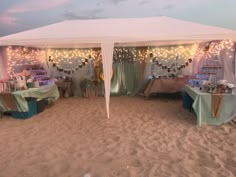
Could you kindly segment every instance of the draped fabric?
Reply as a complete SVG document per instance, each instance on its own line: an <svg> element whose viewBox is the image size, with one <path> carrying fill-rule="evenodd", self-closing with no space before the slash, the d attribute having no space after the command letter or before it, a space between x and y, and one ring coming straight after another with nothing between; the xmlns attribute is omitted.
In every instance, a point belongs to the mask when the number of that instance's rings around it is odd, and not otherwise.
<svg viewBox="0 0 236 177"><path fill-rule="evenodd" d="M136 63L133 63L122 62L114 64L113 65L113 72L114 72L111 84L111 95L133 95L135 92L137 88L137 82L136 74L137 70Z"/></svg>
<svg viewBox="0 0 236 177"><path fill-rule="evenodd" d="M200 57L198 56L194 56L193 59L192 66L192 70L191 75L193 76L199 72L200 71L199 69L203 66L204 62L204 58L205 60L204 56ZM197 46L203 50L204 46L205 48L206 43L202 43Z"/></svg>
<svg viewBox="0 0 236 177"><path fill-rule="evenodd" d="M235 69L235 50L231 51L231 50L226 48L221 51L219 56L219 60L223 68L223 79L224 79L230 82L231 83L236 84ZM234 47L235 49L235 45L234 43Z"/></svg>
<svg viewBox="0 0 236 177"><path fill-rule="evenodd" d="M214 55L209 58L205 55L201 56L200 58L197 56L193 58L192 69L192 75L194 75L200 71L201 67L205 64L206 64L206 60L209 59L213 61L219 62L223 69L218 71L222 73L217 73L217 75L221 77L218 78L224 79L230 82L231 83L236 84L236 72L235 74L236 66L236 62L235 64L236 58L235 52L236 50L236 45L234 42L234 50L229 49L225 48L221 50L218 56L214 56ZM202 43L198 46L201 48L202 48L207 45L205 44L207 43Z"/></svg>
<svg viewBox="0 0 236 177"><path fill-rule="evenodd" d="M182 68L182 75L192 76L193 67L193 63L189 63L188 66L189 67L185 67L183 70Z"/></svg>
<svg viewBox="0 0 236 177"><path fill-rule="evenodd" d="M7 58L4 56L6 56L5 51L6 49L3 47L1 47L0 50L0 81L5 80L6 80L8 76L7 71L7 60L6 62Z"/></svg>
<svg viewBox="0 0 236 177"><path fill-rule="evenodd" d="M49 59L49 56L47 50L41 50L42 54L41 58L42 56L41 60L42 58L42 64L44 68L50 76L51 74L51 70L48 59Z"/></svg>
<svg viewBox="0 0 236 177"><path fill-rule="evenodd" d="M143 90L144 86L145 86L149 79L149 74L145 75L144 74L146 65L145 62L137 62L137 66L136 64L137 70L137 89L136 94Z"/></svg>
<svg viewBox="0 0 236 177"><path fill-rule="evenodd" d="M110 92L112 96L117 96L126 95L133 96L140 92L146 85L146 84L149 80L151 72L150 69L150 63L140 62L136 61L138 62L130 63L124 62L114 63L112 66L113 71L113 75L111 81L111 90ZM93 62L88 62L88 64L84 66L77 71L73 74L72 75L68 75L66 76L72 77L73 84L72 85L72 91L74 96L78 96L81 97L83 96L82 91L80 86L85 79L92 79L95 77L96 81L98 79L99 75L102 71L102 65L98 66L96 66L94 70ZM52 77L59 76L64 76L65 74L58 71L57 71L56 67L52 67L51 63L50 65L49 63L50 72ZM104 95L104 85L103 81L99 81L99 95Z"/></svg>
<svg viewBox="0 0 236 177"><path fill-rule="evenodd" d="M148 60L145 62L141 62L137 61L133 63L122 62L113 64L113 70L114 72L111 84L111 95L114 96L126 95L133 96L143 91L150 79L152 63Z"/></svg>
<svg viewBox="0 0 236 177"><path fill-rule="evenodd" d="M89 59L87 69L86 78L90 80L94 80L95 78L94 79L95 75L94 70L94 65L91 59L90 61Z"/></svg>

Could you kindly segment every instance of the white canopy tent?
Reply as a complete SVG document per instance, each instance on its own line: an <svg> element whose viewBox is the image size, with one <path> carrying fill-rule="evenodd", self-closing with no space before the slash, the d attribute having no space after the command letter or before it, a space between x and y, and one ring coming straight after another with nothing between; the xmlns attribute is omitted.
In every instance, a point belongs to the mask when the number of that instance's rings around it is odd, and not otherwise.
<svg viewBox="0 0 236 177"><path fill-rule="evenodd" d="M212 40L221 40L230 39L236 41L236 32L231 30L215 27L188 22L167 17L154 17L152 18L120 19L107 19L85 20L76 20L66 21L26 31L10 35L0 38L0 46L15 45L43 48L90 48L101 47L102 51L103 64L105 88L105 93L107 113L109 118L110 83L110 78L112 69L113 51L114 46L154 46L163 45L182 44L207 41Z"/></svg>

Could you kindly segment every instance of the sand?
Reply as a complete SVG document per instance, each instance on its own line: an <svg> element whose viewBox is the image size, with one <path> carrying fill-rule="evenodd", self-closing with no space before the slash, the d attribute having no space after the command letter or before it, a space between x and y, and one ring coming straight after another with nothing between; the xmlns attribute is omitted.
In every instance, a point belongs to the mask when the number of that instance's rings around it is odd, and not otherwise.
<svg viewBox="0 0 236 177"><path fill-rule="evenodd" d="M200 128L196 127L196 119L194 115L187 110L183 110L181 100L176 99L172 100L164 98L151 99L147 100L142 97L111 97L110 119L106 119L106 112L104 108L105 102L104 98L98 98L88 99L76 98L60 99L54 105L32 118L24 120L19 120L8 117L4 117L0 121L0 177L118 177L169 177L173 176L184 177L236 177L236 124L231 122L220 126L203 126Z"/></svg>

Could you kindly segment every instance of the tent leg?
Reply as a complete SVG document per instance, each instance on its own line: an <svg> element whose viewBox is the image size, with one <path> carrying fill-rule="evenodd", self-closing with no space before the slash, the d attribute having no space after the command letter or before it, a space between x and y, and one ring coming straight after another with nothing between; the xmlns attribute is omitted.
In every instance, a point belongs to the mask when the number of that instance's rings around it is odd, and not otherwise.
<svg viewBox="0 0 236 177"><path fill-rule="evenodd" d="M110 94L111 78L112 70L113 52L114 47L114 43L102 43L101 46L102 53L103 67L104 78L105 92L106 106L107 116L109 120L109 110Z"/></svg>

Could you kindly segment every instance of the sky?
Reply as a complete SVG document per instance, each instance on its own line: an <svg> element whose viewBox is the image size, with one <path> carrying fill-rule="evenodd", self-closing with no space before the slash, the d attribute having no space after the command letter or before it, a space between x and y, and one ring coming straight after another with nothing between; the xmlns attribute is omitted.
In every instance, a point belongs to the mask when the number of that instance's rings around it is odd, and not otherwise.
<svg viewBox="0 0 236 177"><path fill-rule="evenodd" d="M0 36L3 36L26 30L35 28L58 22L65 20L86 19L115 18L135 18L150 17L165 16L194 22L209 25L221 27L236 30L236 0L0 0Z"/></svg>

